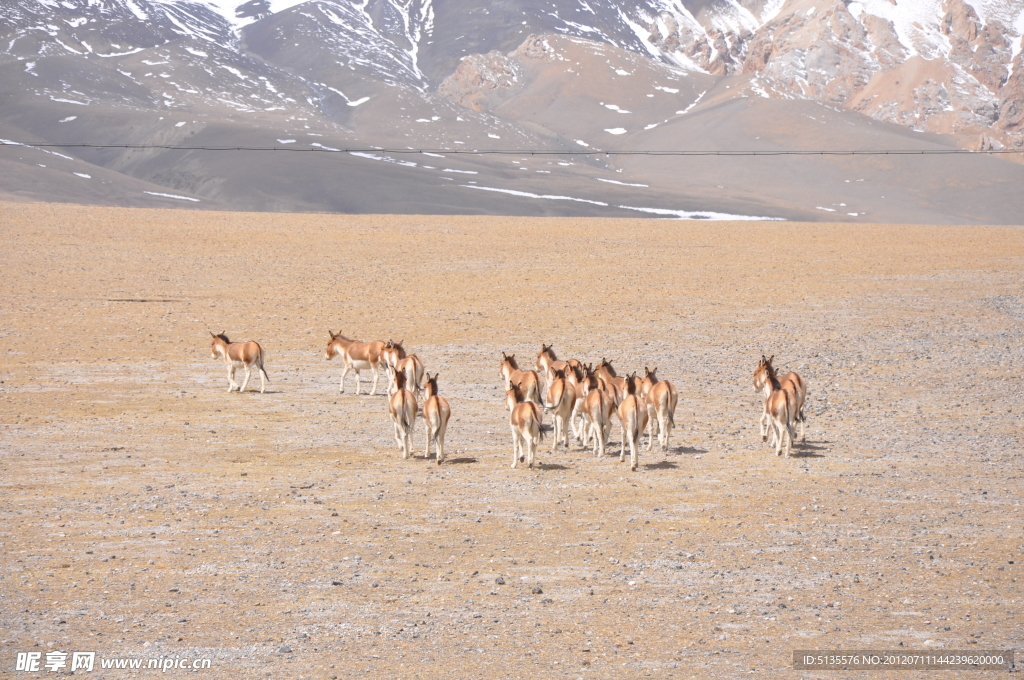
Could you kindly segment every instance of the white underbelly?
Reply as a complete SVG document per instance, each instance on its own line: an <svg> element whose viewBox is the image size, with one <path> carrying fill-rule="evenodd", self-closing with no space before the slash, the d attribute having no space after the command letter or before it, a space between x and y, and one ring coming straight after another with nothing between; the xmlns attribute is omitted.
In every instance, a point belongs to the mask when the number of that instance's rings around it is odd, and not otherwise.
<svg viewBox="0 0 1024 680"><path fill-rule="evenodd" d="M369 361L354 360L349 364L352 369L359 370L370 370L372 367Z"/></svg>

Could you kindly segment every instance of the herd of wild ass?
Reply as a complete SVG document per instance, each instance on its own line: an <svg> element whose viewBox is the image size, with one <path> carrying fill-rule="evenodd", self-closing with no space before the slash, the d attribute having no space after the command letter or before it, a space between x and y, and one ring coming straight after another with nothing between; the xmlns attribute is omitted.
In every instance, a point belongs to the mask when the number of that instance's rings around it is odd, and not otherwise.
<svg viewBox="0 0 1024 680"><path fill-rule="evenodd" d="M648 432L647 450L651 450L656 435L663 451L668 449L679 392L671 382L657 378L656 370L645 367L642 379L637 373L619 377L609 361L603 358L596 366L574 359L558 360L551 345L542 345L533 369L521 369L514 356L503 353L500 365L513 440L512 467L523 461L531 468L535 464L537 447L542 437L543 412L551 414L553 422L553 452L561 441L568 450L571 436L585 448L590 446L595 456L604 457L614 414L620 423L621 444L619 460L623 463L628 442L631 470L637 471L642 434ZM411 456L413 427L418 414L423 418L426 430L425 458L429 458L430 446L434 444L438 466L445 460L444 441L451 410L448 401L438 394L438 374L430 375L418 355L406 353L402 341L359 342L328 330L330 337L324 357L329 360L340 354L344 363L339 391L344 394L346 376L354 370L357 396L360 392L360 370L371 370L374 379L370 394L375 396L382 369L387 378L388 411L404 458ZM763 395L760 429L763 442L770 436L777 455L791 455L795 423L799 422L804 438L806 384L795 371L778 378L771 359L762 355L753 375L754 388ZM232 343L225 334L212 334L211 357L224 359L228 369L229 390L245 391L253 368L259 372L262 393L269 378L263 366L263 350L257 342ZM240 386L234 381L237 368L245 369L245 378Z"/></svg>

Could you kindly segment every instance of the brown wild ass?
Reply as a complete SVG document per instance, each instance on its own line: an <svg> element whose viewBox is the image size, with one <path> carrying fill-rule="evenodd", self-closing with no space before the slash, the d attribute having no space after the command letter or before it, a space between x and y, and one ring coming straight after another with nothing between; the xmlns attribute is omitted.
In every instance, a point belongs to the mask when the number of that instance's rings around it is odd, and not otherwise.
<svg viewBox="0 0 1024 680"><path fill-rule="evenodd" d="M793 422L800 422L801 430L800 429L801 440L805 442L805 420L804 407L807 393L805 381L796 373L791 371L779 379L781 387L790 392L794 399L792 418ZM762 392L763 399L768 399L769 389L766 370L761 367L766 364L770 365L775 357L767 358L763 354L754 375L754 389ZM763 413L760 422L763 441L767 435L768 423L768 415Z"/></svg>
<svg viewBox="0 0 1024 680"><path fill-rule="evenodd" d="M345 365L342 373L339 392L344 393L344 384L345 378L350 370L354 370L356 378L356 395L360 394L360 370L370 369L373 373L373 385L370 395L375 395L378 382L381 353L385 346L382 341L362 342L351 340L340 333L336 334L329 330L330 340L326 349L325 356L328 361L338 354L342 355Z"/></svg>
<svg viewBox="0 0 1024 680"><path fill-rule="evenodd" d="M584 397L583 383L584 375L584 366L580 363L567 362L568 364L565 373L565 381L574 388L575 402L569 419L572 436L578 441L582 442L583 432L583 422L582 409ZM550 369L545 377L549 384L555 378Z"/></svg>
<svg viewBox="0 0 1024 680"><path fill-rule="evenodd" d="M805 421L804 406L807 392L804 380L795 372L791 371L780 378L780 383L784 389L792 393L794 397L794 411L792 415L792 421L800 423L800 435L802 441L806 441L805 436Z"/></svg>
<svg viewBox="0 0 1024 680"><path fill-rule="evenodd" d="M444 448L444 440L447 426L450 416L450 407L448 402L445 398L438 395L437 381L438 373L431 377L428 373L422 387L426 398L423 408L422 416L425 424L426 434L426 443L425 458L429 458L430 443L435 443L437 465L442 463L445 457Z"/></svg>
<svg viewBox="0 0 1024 680"><path fill-rule="evenodd" d="M782 386L771 363L772 358L765 358L763 354L754 375L754 386L765 385L763 414L761 420L763 424L767 419L767 424L772 433L776 450L776 455L780 455L785 445L786 458L790 456L793 440L792 420L795 409L795 395ZM762 441L767 440L767 430L762 428Z"/></svg>
<svg viewBox="0 0 1024 680"><path fill-rule="evenodd" d="M398 361L406 357L406 352L403 346L403 340L396 343L389 339L382 350L380 360L385 369L390 369L397 365Z"/></svg>
<svg viewBox="0 0 1024 680"><path fill-rule="evenodd" d="M520 369L515 359L515 355L507 355L502 351L502 360L500 364L500 374L505 383L506 390L515 385L519 387L526 399L535 403L540 403L539 377L535 371Z"/></svg>
<svg viewBox="0 0 1024 680"><path fill-rule="evenodd" d="M265 381L270 382L263 366L263 351L260 345L254 341L240 342L231 342L223 331L220 335L209 333L212 337L211 350L211 358L223 358L228 368L229 393L233 388L238 387L239 392L244 391L250 378L251 370L254 366L258 369L261 381L260 393L265 393ZM237 367L243 367L245 371L245 378L241 386L237 386L233 378Z"/></svg>
<svg viewBox="0 0 1024 680"><path fill-rule="evenodd" d="M412 447L413 428L418 409L416 399L412 392L405 388L405 374L398 371L395 375L397 388L389 401L389 413L395 428L395 439L402 448L403 452L402 458L407 459L411 455Z"/></svg>
<svg viewBox="0 0 1024 680"><path fill-rule="evenodd" d="M541 438L541 412L536 403L524 400L522 390L514 383L506 393L506 404L510 411L510 423L513 439L513 454L511 467L515 468L520 459L525 456L528 467L533 468L535 461L537 445ZM526 450L522 449L525 444Z"/></svg>
<svg viewBox="0 0 1024 680"><path fill-rule="evenodd" d="M620 453L620 462L624 462L626 441L628 440L630 449L630 471L637 471L640 441L643 432L646 428L648 423L648 409L639 393L640 381L634 372L626 380L626 393L618 407L618 414L622 436L622 447Z"/></svg>
<svg viewBox="0 0 1024 680"><path fill-rule="evenodd" d="M554 433L552 451L556 449L560 438L564 440L565 449L569 449L569 425L576 402L576 395L574 386L568 381L564 370L551 367L549 374L548 386L545 395L544 409L554 414ZM571 370L567 364L566 369Z"/></svg>
<svg viewBox="0 0 1024 680"><path fill-rule="evenodd" d="M543 375L548 379L548 374L552 369L565 371L568 377L570 367L575 370L579 369L582 365L580 361L573 359L564 361L558 360L554 353L552 345L544 345L542 342L542 348L538 354L535 364L535 368L539 375Z"/></svg>
<svg viewBox="0 0 1024 680"><path fill-rule="evenodd" d="M612 397L600 386L602 383L588 366L584 376L583 387L585 394L584 400L581 410L584 418L583 437L583 443L584 449L593 437L593 451L596 457L604 457L611 424L611 418L615 405Z"/></svg>
<svg viewBox="0 0 1024 680"><path fill-rule="evenodd" d="M406 377L406 384L414 386L414 392L418 398L421 393L421 384L423 380L424 372L424 365L417 355L412 354L399 359L396 364L388 367L389 379L390 383L389 390L389 394L393 394L395 387L394 378L399 373L404 373Z"/></svg>
<svg viewBox="0 0 1024 680"><path fill-rule="evenodd" d="M613 398L615 406L618 407L625 395L626 379L617 375L609 360L602 358L594 372L600 381L604 382L606 386L605 388Z"/></svg>
<svg viewBox="0 0 1024 680"><path fill-rule="evenodd" d="M641 383L641 394L647 406L650 424L649 429L648 451L652 448L655 427L657 426L657 433L659 442L663 451L668 449L671 430L674 426L674 414L678 399L678 393L672 383L666 380L659 380L656 375L657 367L651 369L645 368L645 376Z"/></svg>

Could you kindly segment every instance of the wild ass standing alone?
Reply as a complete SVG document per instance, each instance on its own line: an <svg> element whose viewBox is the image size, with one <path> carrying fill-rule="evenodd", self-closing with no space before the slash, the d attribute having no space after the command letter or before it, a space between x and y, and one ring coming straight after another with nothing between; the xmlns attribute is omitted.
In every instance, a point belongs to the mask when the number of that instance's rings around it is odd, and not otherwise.
<svg viewBox="0 0 1024 680"><path fill-rule="evenodd" d="M532 370L523 370L519 368L514 355L507 355L502 351L502 360L500 364L500 374L505 383L506 391L514 385L519 387L526 399L536 403L540 403L539 384L539 378L536 372Z"/></svg>
<svg viewBox="0 0 1024 680"><path fill-rule="evenodd" d="M792 420L796 409L796 396L789 390L783 388L771 363L773 358L765 358L763 354L754 375L754 387L763 389L764 399L763 412L761 420L763 426L767 419L767 428L762 427L762 440L766 441L768 428L772 431L776 450L776 455L780 455L785 445L786 458L790 456L793 442Z"/></svg>
<svg viewBox="0 0 1024 680"><path fill-rule="evenodd" d="M351 340L340 333L336 334L329 330L330 339L326 349L325 356L328 361L338 354L342 354L345 366L342 373L339 392L344 393L344 384L345 378L350 370L354 370L356 375L356 394L360 395L360 370L371 369L374 377L371 396L376 395L379 374L378 370L382 351L385 346L384 341L362 342Z"/></svg>
<svg viewBox="0 0 1024 680"><path fill-rule="evenodd" d="M645 376L641 383L641 394L647 406L649 419L649 430L648 451L652 448L656 423L659 442L663 451L668 449L671 430L674 426L674 414L678 399L678 394L673 384L667 380L659 380L656 375L657 367L651 369L645 368Z"/></svg>
<svg viewBox="0 0 1024 680"><path fill-rule="evenodd" d="M513 384L506 392L506 404L510 412L510 423L513 439L513 455L511 467L515 468L521 458L525 456L528 467L533 468L535 461L537 445L541 438L541 416L540 409L535 402L525 400L522 391L518 385ZM526 447L525 453L523 449L524 443Z"/></svg>
<svg viewBox="0 0 1024 680"><path fill-rule="evenodd" d="M237 386L234 380L235 371L239 367L243 367L245 371L245 378L238 390L240 392L244 391L250 378L251 369L254 365L259 371L261 382L260 392L265 393L265 382L269 382L269 378L266 373L263 366L263 351L260 345L254 341L235 343L231 342L223 331L220 335L209 332L212 338L211 349L211 358L223 358L228 368L229 393Z"/></svg>
<svg viewBox="0 0 1024 680"><path fill-rule="evenodd" d="M451 413L449 403L445 398L438 395L437 381L438 373L432 377L427 373L423 386L426 400L423 406L422 415L425 424L426 434L426 441L425 458L429 458L430 443L435 443L437 465L441 464L445 458L444 449L444 440L448 421Z"/></svg>
<svg viewBox="0 0 1024 680"><path fill-rule="evenodd" d="M416 399L412 392L405 388L405 373L397 372L395 378L397 388L389 401L389 412L395 428L395 439L402 448L403 452L402 459L407 459L411 455L413 428L418 409Z"/></svg>
<svg viewBox="0 0 1024 680"><path fill-rule="evenodd" d="M618 414L622 436L622 444L620 454L620 462L624 462L626 442L628 438L630 450L630 471L636 471L638 467L638 451L643 431L647 428L648 420L648 409L638 392L640 385L640 380L633 372L625 381L626 393L618 407Z"/></svg>
<svg viewBox="0 0 1024 680"><path fill-rule="evenodd" d="M800 422L800 435L802 441L806 441L805 436L805 421L804 406L806 398L806 385L802 378L796 373L791 371L779 379L783 389L790 391L794 397L794 411L792 415L793 422Z"/></svg>

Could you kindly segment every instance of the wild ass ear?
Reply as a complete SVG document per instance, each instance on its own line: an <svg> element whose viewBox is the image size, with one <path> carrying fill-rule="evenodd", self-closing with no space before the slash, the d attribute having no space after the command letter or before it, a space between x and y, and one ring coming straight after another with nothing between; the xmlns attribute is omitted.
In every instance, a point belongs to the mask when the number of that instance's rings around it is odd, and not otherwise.
<svg viewBox="0 0 1024 680"><path fill-rule="evenodd" d="M769 364L773 361L774 357L774 355L772 355L769 359L768 357L767 363L769 363Z"/></svg>
<svg viewBox="0 0 1024 680"><path fill-rule="evenodd" d="M328 332L331 339L334 339L334 336L333 332L329 329L328 328Z"/></svg>

